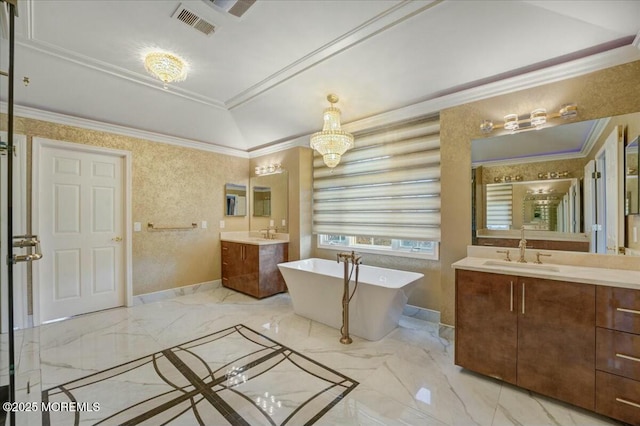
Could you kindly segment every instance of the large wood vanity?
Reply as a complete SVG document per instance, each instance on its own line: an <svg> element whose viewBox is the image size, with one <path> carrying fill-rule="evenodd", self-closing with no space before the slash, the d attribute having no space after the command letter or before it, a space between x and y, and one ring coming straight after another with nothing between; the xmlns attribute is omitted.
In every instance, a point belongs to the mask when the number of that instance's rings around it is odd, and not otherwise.
<svg viewBox="0 0 640 426"><path fill-rule="evenodd" d="M621 271L626 278L616 286L616 274L603 269L601 275L606 278L601 282L595 268L566 267L569 271L552 267L533 271L506 264L504 268L479 260L456 262L456 308L455 363L465 368L562 401L635 425L640 425L640 271Z"/></svg>
<svg viewBox="0 0 640 426"><path fill-rule="evenodd" d="M252 239L231 238L221 241L222 285L257 298L264 298L287 290L285 283L276 264L288 261L288 242L276 240L262 240L258 238Z"/></svg>

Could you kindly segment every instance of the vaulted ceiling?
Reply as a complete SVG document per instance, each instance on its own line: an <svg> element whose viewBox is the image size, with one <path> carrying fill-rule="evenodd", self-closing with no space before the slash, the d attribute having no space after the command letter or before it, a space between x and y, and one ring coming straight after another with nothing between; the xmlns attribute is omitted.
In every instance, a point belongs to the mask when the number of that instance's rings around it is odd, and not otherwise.
<svg viewBox="0 0 640 426"><path fill-rule="evenodd" d="M640 1L514 1L454 0L432 1L364 0L257 0L240 19L211 5L211 0L68 0L20 0L17 26L16 71L19 80L28 75L30 85L16 84L16 105L118 125L244 152L306 136L320 128L327 93L338 93L345 123L470 91L502 80L562 67L590 70L639 59ZM141 55L151 49L169 50L185 58L191 66L186 80L165 88L145 71ZM207 36L172 16L182 6L217 27L214 33ZM1 98L6 102L6 91L2 85ZM6 66L6 55L2 53L2 68Z"/></svg>

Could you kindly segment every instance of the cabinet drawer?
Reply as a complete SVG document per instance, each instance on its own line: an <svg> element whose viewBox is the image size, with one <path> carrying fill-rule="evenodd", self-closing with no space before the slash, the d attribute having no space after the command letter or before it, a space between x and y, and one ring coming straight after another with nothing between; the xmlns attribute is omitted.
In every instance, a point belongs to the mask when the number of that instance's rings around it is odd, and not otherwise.
<svg viewBox="0 0 640 426"><path fill-rule="evenodd" d="M640 382L599 371L596 371L596 411L601 414L626 422L633 425L640 426Z"/></svg>
<svg viewBox="0 0 640 426"><path fill-rule="evenodd" d="M598 327L596 331L596 369L615 374L636 380L640 380L640 335L610 330Z"/></svg>
<svg viewBox="0 0 640 426"><path fill-rule="evenodd" d="M640 334L640 291L636 290L602 286L597 286L596 309L596 322L597 326L636 334Z"/></svg>

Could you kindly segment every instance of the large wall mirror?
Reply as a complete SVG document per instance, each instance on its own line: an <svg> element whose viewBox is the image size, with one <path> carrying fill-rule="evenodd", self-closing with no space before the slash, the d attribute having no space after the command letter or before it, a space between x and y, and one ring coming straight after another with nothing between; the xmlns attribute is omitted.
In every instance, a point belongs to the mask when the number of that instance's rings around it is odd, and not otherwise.
<svg viewBox="0 0 640 426"><path fill-rule="evenodd" d="M247 204L247 189L246 185L227 183L225 186L225 216L246 216Z"/></svg>
<svg viewBox="0 0 640 426"><path fill-rule="evenodd" d="M640 133L640 113L625 115L587 121L564 123L538 130L527 131L471 140L474 185L472 193L473 201L473 244L482 245L510 246L520 238L520 228L524 227L527 240L539 240L541 245L536 248L610 253L618 252L628 232L625 216L638 207L637 141L630 140ZM617 145L618 152L605 159L605 144ZM607 169L614 155L618 160L618 169ZM606 187L607 176L613 186Z"/></svg>
<svg viewBox="0 0 640 426"><path fill-rule="evenodd" d="M250 180L250 198L251 202L250 231L258 231L270 228L282 233L288 233L288 173L285 171L269 175L253 176Z"/></svg>

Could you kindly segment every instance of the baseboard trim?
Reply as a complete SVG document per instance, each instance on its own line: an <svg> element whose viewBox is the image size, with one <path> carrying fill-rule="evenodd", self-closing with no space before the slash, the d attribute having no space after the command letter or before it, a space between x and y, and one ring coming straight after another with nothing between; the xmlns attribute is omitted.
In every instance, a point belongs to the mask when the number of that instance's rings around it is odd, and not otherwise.
<svg viewBox="0 0 640 426"><path fill-rule="evenodd" d="M447 324L439 323L439 337L440 337L449 341L449 342L453 342L455 338L455 327Z"/></svg>
<svg viewBox="0 0 640 426"><path fill-rule="evenodd" d="M440 323L440 312L433 310L412 305L406 304L403 310L403 315L438 324Z"/></svg>
<svg viewBox="0 0 640 426"><path fill-rule="evenodd" d="M215 280L206 282L190 285L154 292L137 295L133 296L133 306L139 306L137 305L152 303L190 294L209 291L221 287L221 280Z"/></svg>

